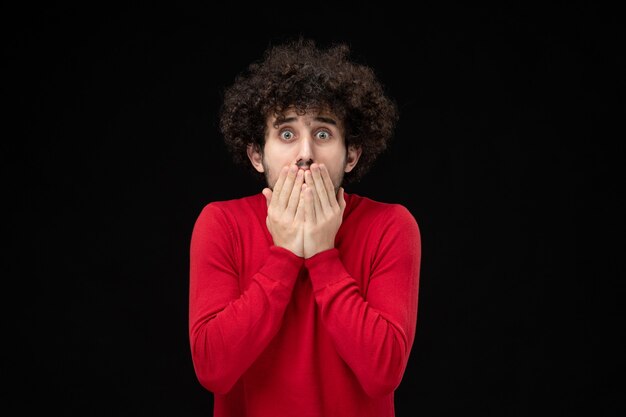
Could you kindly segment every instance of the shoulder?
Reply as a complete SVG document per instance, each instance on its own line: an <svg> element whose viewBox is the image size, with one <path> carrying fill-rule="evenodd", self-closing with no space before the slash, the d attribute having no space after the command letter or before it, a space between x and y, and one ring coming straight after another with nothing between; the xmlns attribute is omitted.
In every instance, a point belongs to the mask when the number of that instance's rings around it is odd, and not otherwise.
<svg viewBox="0 0 626 417"><path fill-rule="evenodd" d="M198 217L197 222L216 222L224 226L234 223L236 220L241 221L247 219L251 219L258 211L264 207L265 201L265 197L260 193L253 195L234 199L214 201L207 203L202 209Z"/></svg>
<svg viewBox="0 0 626 417"><path fill-rule="evenodd" d="M259 207L261 203L265 204L264 196L260 193L239 198L233 199L214 201L208 203L202 208L202 213L206 212L217 213L215 212L230 213L234 213L250 211L256 211Z"/></svg>
<svg viewBox="0 0 626 417"><path fill-rule="evenodd" d="M349 201L350 214L359 217L361 221L383 225L403 225L417 228L417 221L411 212L403 205L399 203L394 203L378 201L370 198L354 194L350 194Z"/></svg>
<svg viewBox="0 0 626 417"><path fill-rule="evenodd" d="M352 201L354 218L350 226L354 230L362 230L366 234L364 238L370 240L380 253L387 253L387 248L394 248L393 253L409 253L413 254L421 252L421 233L416 219L409 209L402 204L377 201L366 197L357 196Z"/></svg>

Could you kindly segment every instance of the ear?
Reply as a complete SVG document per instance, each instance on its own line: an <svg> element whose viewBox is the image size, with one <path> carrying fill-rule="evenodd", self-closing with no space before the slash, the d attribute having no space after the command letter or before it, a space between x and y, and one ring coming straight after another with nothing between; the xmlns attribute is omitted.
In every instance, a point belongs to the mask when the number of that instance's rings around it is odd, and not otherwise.
<svg viewBox="0 0 626 417"><path fill-rule="evenodd" d="M251 162L253 166L258 172L263 173L264 169L262 161L263 161L263 157L262 153L258 144L251 143L247 145L247 155Z"/></svg>
<svg viewBox="0 0 626 417"><path fill-rule="evenodd" d="M357 163L362 153L362 149L359 147L349 146L347 150L346 163L344 170L347 173L353 170Z"/></svg>

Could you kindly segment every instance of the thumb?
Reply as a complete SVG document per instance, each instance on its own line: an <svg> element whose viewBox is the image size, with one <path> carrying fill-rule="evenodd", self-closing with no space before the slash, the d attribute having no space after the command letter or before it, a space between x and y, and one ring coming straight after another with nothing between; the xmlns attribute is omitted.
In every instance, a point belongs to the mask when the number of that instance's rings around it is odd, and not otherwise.
<svg viewBox="0 0 626 417"><path fill-rule="evenodd" d="M268 207L271 201L272 195L273 194L271 189L267 188L265 188L262 190L262 194L265 196L266 200L266 205L267 203Z"/></svg>
<svg viewBox="0 0 626 417"><path fill-rule="evenodd" d="M337 199L340 206L340 208L342 211L344 210L346 206L346 202L344 196L344 188L342 187L340 187L338 193Z"/></svg>

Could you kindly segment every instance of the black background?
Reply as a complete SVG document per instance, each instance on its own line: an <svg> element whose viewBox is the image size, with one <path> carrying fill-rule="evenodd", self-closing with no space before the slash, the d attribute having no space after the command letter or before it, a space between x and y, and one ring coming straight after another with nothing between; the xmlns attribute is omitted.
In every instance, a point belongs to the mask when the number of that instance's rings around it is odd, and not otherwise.
<svg viewBox="0 0 626 417"><path fill-rule="evenodd" d="M623 218L625 43L623 20L617 12L589 2L563 2L559 5L472 7L443 3L402 8L336 5L233 5L231 10L170 4L111 7L2 7L4 132L1 142L4 253L3 272L5 406L26 413L40 409L68 416L211 416L213 396L198 384L192 368L187 335L188 247L194 221L205 203L260 192L260 184L232 163L221 142L216 120L222 91L249 62L260 57L266 46L301 34L322 43L348 41L357 60L372 66L399 107L401 118L393 143L362 181L346 189L382 201L404 203L421 227L423 250L417 335L404 379L396 393L397 416L452 416L623 415L626 409L624 397L623 291L624 223Z"/></svg>

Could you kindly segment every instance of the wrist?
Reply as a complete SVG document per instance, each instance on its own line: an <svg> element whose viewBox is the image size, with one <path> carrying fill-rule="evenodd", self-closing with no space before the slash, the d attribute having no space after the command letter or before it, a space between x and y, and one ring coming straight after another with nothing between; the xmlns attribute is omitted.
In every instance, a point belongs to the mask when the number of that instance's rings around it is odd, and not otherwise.
<svg viewBox="0 0 626 417"><path fill-rule="evenodd" d="M292 247L289 245L279 244L275 243L274 246L279 247L286 250L299 257L302 258L304 257L304 253L303 248L297 248Z"/></svg>
<svg viewBox="0 0 626 417"><path fill-rule="evenodd" d="M324 252L331 249L334 249L334 245L323 245L325 246L320 246L308 251L305 250L304 257L306 259L308 259L322 252Z"/></svg>

